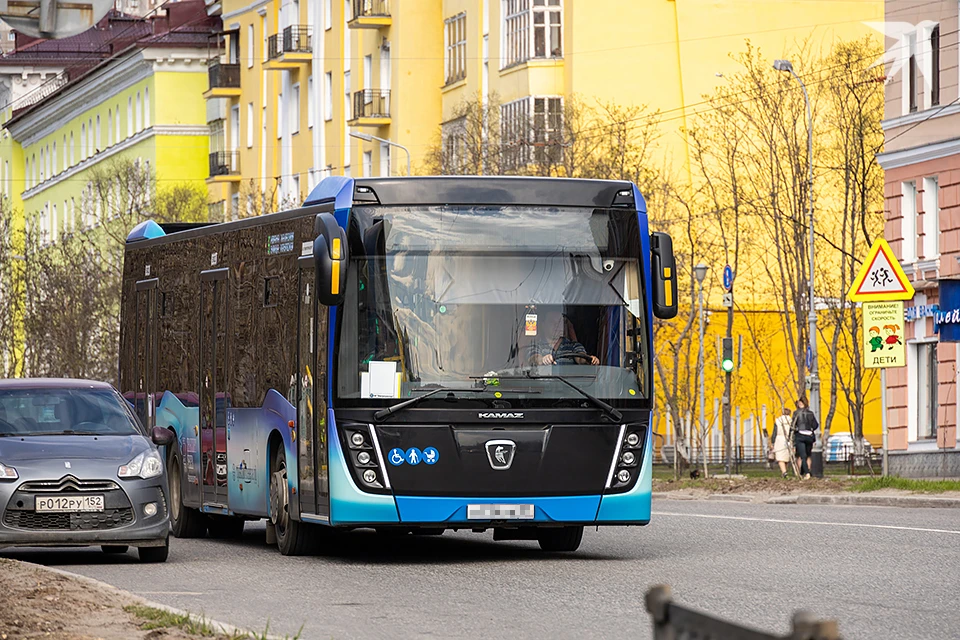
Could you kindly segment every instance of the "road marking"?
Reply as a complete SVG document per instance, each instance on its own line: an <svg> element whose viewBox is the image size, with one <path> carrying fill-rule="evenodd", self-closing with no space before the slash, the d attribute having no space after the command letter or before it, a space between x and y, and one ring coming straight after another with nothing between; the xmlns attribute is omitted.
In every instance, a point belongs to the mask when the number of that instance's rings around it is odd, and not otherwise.
<svg viewBox="0 0 960 640"><path fill-rule="evenodd" d="M717 519L794 524L820 525L824 526L855 527L919 532L938 533L960 535L960 530L949 530L914 527L887 525L816 521L779 519L751 517L702 514L694 514L674 512L652 512L652 515L663 516L672 516Z"/></svg>

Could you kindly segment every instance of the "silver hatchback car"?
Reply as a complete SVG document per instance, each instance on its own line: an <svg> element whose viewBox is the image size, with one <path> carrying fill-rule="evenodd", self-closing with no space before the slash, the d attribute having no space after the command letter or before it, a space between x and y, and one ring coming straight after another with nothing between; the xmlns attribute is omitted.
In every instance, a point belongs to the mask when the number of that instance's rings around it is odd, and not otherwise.
<svg viewBox="0 0 960 640"><path fill-rule="evenodd" d="M142 562L164 562L168 555L169 518L165 466L156 445L169 445L174 439L168 430L157 428L149 438L128 402L110 384L80 380L54 379L0 379L0 548L15 546L101 546L106 553L124 553L134 545Z"/></svg>

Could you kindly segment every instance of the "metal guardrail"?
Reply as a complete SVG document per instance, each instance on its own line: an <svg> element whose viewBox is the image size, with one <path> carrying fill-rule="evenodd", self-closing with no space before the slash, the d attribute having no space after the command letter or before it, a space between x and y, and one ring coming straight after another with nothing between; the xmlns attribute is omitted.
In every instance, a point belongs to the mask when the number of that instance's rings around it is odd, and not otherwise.
<svg viewBox="0 0 960 640"><path fill-rule="evenodd" d="M209 177L235 174L239 172L239 151L216 151L209 154Z"/></svg>
<svg viewBox="0 0 960 640"><path fill-rule="evenodd" d="M310 53L312 50L312 31L309 26L301 25L293 25L285 27L281 33L269 36L268 41L268 59L275 59L280 57L284 53Z"/></svg>
<svg viewBox="0 0 960 640"><path fill-rule="evenodd" d="M216 60L209 63L208 72L209 88L240 88L240 64L222 63Z"/></svg>
<svg viewBox="0 0 960 640"><path fill-rule="evenodd" d="M390 17L389 4L388 0L353 0L353 14L354 18L363 17Z"/></svg>
<svg viewBox="0 0 960 640"><path fill-rule="evenodd" d="M390 90L366 89L354 93L353 115L353 119L364 118L386 118L390 117Z"/></svg>
<svg viewBox="0 0 960 640"><path fill-rule="evenodd" d="M791 632L785 636L776 635L737 625L679 605L673 601L670 587L663 585L652 587L646 594L646 608L653 619L653 640L841 640L837 623L830 620L817 620L810 612L800 611L794 614Z"/></svg>

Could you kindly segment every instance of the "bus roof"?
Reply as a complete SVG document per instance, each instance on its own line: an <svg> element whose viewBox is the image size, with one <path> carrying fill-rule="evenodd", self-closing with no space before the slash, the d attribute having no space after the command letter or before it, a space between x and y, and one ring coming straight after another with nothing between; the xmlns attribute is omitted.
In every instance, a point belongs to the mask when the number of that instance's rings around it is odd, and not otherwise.
<svg viewBox="0 0 960 640"><path fill-rule="evenodd" d="M531 177L498 176L494 177L464 176L371 178L354 178L331 176L321 181L310 193L301 208L221 223L159 224L152 220L144 221L132 229L126 240L127 246L151 240L163 242L271 223L285 219L309 214L309 209L321 210L333 204L335 209L343 209L358 205L400 206L405 205L522 205L588 207L634 207L645 214L647 205L632 183L624 181Z"/></svg>

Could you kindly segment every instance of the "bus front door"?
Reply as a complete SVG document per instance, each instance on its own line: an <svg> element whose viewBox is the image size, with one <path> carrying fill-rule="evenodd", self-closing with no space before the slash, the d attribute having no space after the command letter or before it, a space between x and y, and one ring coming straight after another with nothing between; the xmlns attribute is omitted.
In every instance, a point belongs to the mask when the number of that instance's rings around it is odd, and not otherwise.
<svg viewBox="0 0 960 640"><path fill-rule="evenodd" d="M229 398L226 381L227 364L227 306L228 268L201 271L200 364L200 381L201 465L202 470L201 503L227 508L227 477L226 414L229 407Z"/></svg>
<svg viewBox="0 0 960 640"><path fill-rule="evenodd" d="M157 352L158 278L137 281L135 290L136 316L134 338L134 396L132 400L141 422L149 431L154 425L154 395L157 384Z"/></svg>
<svg viewBox="0 0 960 640"><path fill-rule="evenodd" d="M298 310L298 329L297 440L300 504L301 513L324 517L329 515L329 495L327 465L326 410L325 396L326 342L325 328L326 308L318 305L315 293L315 279L314 262L311 256L301 258L298 282L299 299Z"/></svg>

